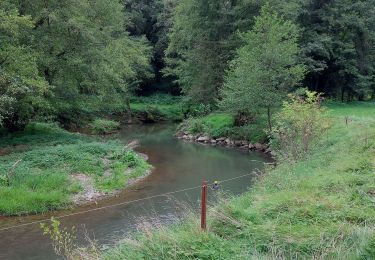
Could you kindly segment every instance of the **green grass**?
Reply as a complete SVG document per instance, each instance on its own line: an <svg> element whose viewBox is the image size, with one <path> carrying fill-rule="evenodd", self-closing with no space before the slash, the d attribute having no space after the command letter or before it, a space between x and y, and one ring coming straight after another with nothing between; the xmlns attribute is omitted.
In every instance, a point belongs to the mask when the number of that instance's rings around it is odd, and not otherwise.
<svg viewBox="0 0 375 260"><path fill-rule="evenodd" d="M128 179L141 176L149 168L148 164L131 150L125 148L121 142L115 140L103 141L99 139L78 134L69 133L53 125L36 123L29 125L24 132L6 136L1 139L0 146L3 156L0 156L0 215L9 215L32 214L40 213L69 206L72 202L72 195L78 193L81 189L80 184L72 179L72 175L80 173L90 176L97 190L108 192L125 187ZM132 170L126 175L128 169Z"/></svg>
<svg viewBox="0 0 375 260"><path fill-rule="evenodd" d="M375 259L375 103L357 103L347 105L329 104L333 125L327 133L321 137L319 148L303 160L295 163L280 162L275 168L270 168L246 194L230 199L224 199L216 206L210 209L208 233L199 232L198 217L191 217L183 223L177 225L143 233L123 241L116 247L103 254L103 259ZM350 121L346 124L345 117L349 117Z"/></svg>
<svg viewBox="0 0 375 260"><path fill-rule="evenodd" d="M267 127L266 118L259 116L255 122L242 126L234 126L234 119L233 115L225 113L215 112L202 117L190 118L181 124L181 128L185 129L189 132L193 134L204 134L215 138L222 137L229 137L236 140L247 140L251 142L264 142L267 138L266 132L263 130Z"/></svg>
<svg viewBox="0 0 375 260"><path fill-rule="evenodd" d="M168 95L158 94L160 95L155 95L147 97L138 97L133 99L131 103L131 108L134 114L146 112L151 116L156 117L157 121L167 120L170 121L181 121L183 118L183 109L181 103L181 98Z"/></svg>
<svg viewBox="0 0 375 260"><path fill-rule="evenodd" d="M190 118L184 123L187 124L188 130L190 133L195 134L204 133L209 135L213 137L218 137L227 135L229 130L233 125L234 121L233 116L223 113L213 113L206 116L195 118Z"/></svg>
<svg viewBox="0 0 375 260"><path fill-rule="evenodd" d="M374 102L359 102L343 103L331 102L327 104L327 106L331 111L332 114L337 117L346 117L346 116L359 118L374 119L375 119L375 107Z"/></svg>

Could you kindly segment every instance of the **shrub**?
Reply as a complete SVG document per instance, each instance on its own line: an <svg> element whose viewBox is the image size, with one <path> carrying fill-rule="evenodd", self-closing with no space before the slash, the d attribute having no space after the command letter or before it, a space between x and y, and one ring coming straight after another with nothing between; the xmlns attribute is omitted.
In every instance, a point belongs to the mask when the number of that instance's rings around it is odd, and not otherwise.
<svg viewBox="0 0 375 260"><path fill-rule="evenodd" d="M108 134L112 133L117 129L120 127L120 123L115 121L104 119L95 119L90 125L93 132L93 133L98 134Z"/></svg>
<svg viewBox="0 0 375 260"><path fill-rule="evenodd" d="M141 121L148 122L153 122L166 120L175 121L182 121L183 117L183 107L181 104L181 98L174 96L158 94L150 96L145 97L145 96L133 98L131 102L131 107L132 113L138 117Z"/></svg>
<svg viewBox="0 0 375 260"><path fill-rule="evenodd" d="M197 120L192 120L190 124L189 131L194 134L200 133L204 133L205 131L205 127L203 123L201 121Z"/></svg>
<svg viewBox="0 0 375 260"><path fill-rule="evenodd" d="M204 104L200 103L202 104L187 105L186 112L188 116L196 117L205 116L207 115L213 110L211 105L209 104Z"/></svg>
<svg viewBox="0 0 375 260"><path fill-rule="evenodd" d="M325 109L322 108L320 104L320 95L315 92L306 91L306 96L304 97L294 95L290 95L290 102L284 102L282 109L276 117L276 124L271 134L273 138L272 143L274 149L282 159L288 159L295 160L303 158L309 151L316 140L329 126Z"/></svg>

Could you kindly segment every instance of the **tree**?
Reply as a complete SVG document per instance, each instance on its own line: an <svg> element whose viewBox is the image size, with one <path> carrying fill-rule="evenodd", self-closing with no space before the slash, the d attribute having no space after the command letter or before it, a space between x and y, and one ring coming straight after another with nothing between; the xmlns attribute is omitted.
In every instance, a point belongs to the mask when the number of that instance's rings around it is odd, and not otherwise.
<svg viewBox="0 0 375 260"><path fill-rule="evenodd" d="M343 102L346 95L348 101L354 98L363 99L370 96L375 91L375 51L372 47L375 42L375 1L371 0L367 1L343 0L334 1L332 0L305 1L296 21L304 28L301 40L301 44L304 55L304 60L308 67L308 72L305 82L310 89L328 94L332 96L340 95Z"/></svg>
<svg viewBox="0 0 375 260"><path fill-rule="evenodd" d="M297 43L298 39L298 29L295 24L280 17L269 5L265 5L262 9L260 14L256 19L255 24L252 30L241 35L245 45L237 50L237 56L232 62L226 78L226 82L221 91L221 97L220 106L225 110L237 113L252 113L262 111L267 112L269 130L272 129L271 117L273 108L279 105L286 96L288 91L299 83L303 78L305 71L305 67L298 63L299 48Z"/></svg>
<svg viewBox="0 0 375 260"><path fill-rule="evenodd" d="M21 130L36 113L41 114L43 110L48 110L50 106L45 98L51 90L46 81L39 75L37 65L37 58L30 45L29 36L31 32L32 24L31 16L21 16L16 6L12 1L2 1L0 4L0 126L3 126L11 131Z"/></svg>
<svg viewBox="0 0 375 260"><path fill-rule="evenodd" d="M244 24L237 15L238 5L237 1L206 0L180 0L177 5L172 20L173 24L169 34L170 41L167 51L167 62L168 66L165 71L166 75L177 76L177 81L188 100L194 103L214 103L218 95L218 90L222 85L228 61L233 57L234 51L238 45L238 39L233 35L239 26Z"/></svg>
<svg viewBox="0 0 375 260"><path fill-rule="evenodd" d="M171 26L171 17L177 2L176 0L124 0L125 11L129 18L129 22L127 26L128 30L132 36L145 36L153 48L151 64L153 69L153 77L146 80L144 79L140 87L139 93L144 94L160 90L163 91L168 90L169 92L173 92L172 85L172 78L163 76L162 70L165 66L165 51L168 45L167 34Z"/></svg>
<svg viewBox="0 0 375 260"><path fill-rule="evenodd" d="M37 62L39 70L49 85L54 86L54 95L52 100L59 120L63 122L74 120L79 114L111 107L115 101L122 102L127 99L131 89L138 84L141 78L147 78L150 74L150 49L144 39L129 36L126 30L127 15L123 10L123 6L119 1L99 0L91 1L85 0L75 1L71 0L61 1L24 0L19 2L19 8L23 14L31 16L35 23L32 31L33 39L32 44L37 54Z"/></svg>

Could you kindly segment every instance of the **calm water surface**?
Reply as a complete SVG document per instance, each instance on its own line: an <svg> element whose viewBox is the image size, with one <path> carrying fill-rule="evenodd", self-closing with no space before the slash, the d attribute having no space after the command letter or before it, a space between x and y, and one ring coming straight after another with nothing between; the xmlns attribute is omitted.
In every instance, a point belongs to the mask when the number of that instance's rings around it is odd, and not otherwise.
<svg viewBox="0 0 375 260"><path fill-rule="evenodd" d="M222 180L250 173L256 169L261 169L268 158L259 153L243 151L183 142L173 139L174 125L130 125L123 128L120 134L120 139L126 143L136 139L140 144L136 151L147 154L150 163L155 167L150 175L116 197L101 201L96 205L90 205L72 210L56 212L41 216L31 216L19 218L0 218L0 228L56 216L78 212L103 206L107 206L192 187L199 186L203 179L213 182L215 180ZM193 209L199 205L199 189L176 193L172 195L154 198L77 215L61 219L62 225L69 227L74 226L78 229L78 238L83 242L85 233L90 237L96 239L103 250L117 242L120 238L140 229L143 224L147 222L153 225L174 223L183 217L187 206ZM42 235L38 224L36 224L0 232L0 259L57 259L47 238ZM234 194L239 194L247 190L251 185L252 176L227 182L222 184L221 189ZM213 198L214 192L210 191L209 197Z"/></svg>

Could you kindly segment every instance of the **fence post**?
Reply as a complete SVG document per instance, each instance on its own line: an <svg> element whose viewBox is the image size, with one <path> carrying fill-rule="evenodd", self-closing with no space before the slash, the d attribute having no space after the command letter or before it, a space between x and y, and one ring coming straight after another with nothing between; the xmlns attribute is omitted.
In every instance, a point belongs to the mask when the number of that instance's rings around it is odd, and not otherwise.
<svg viewBox="0 0 375 260"><path fill-rule="evenodd" d="M207 227L206 226L206 220L207 202L207 181L203 181L202 183L201 192L201 229L205 231L206 231Z"/></svg>

